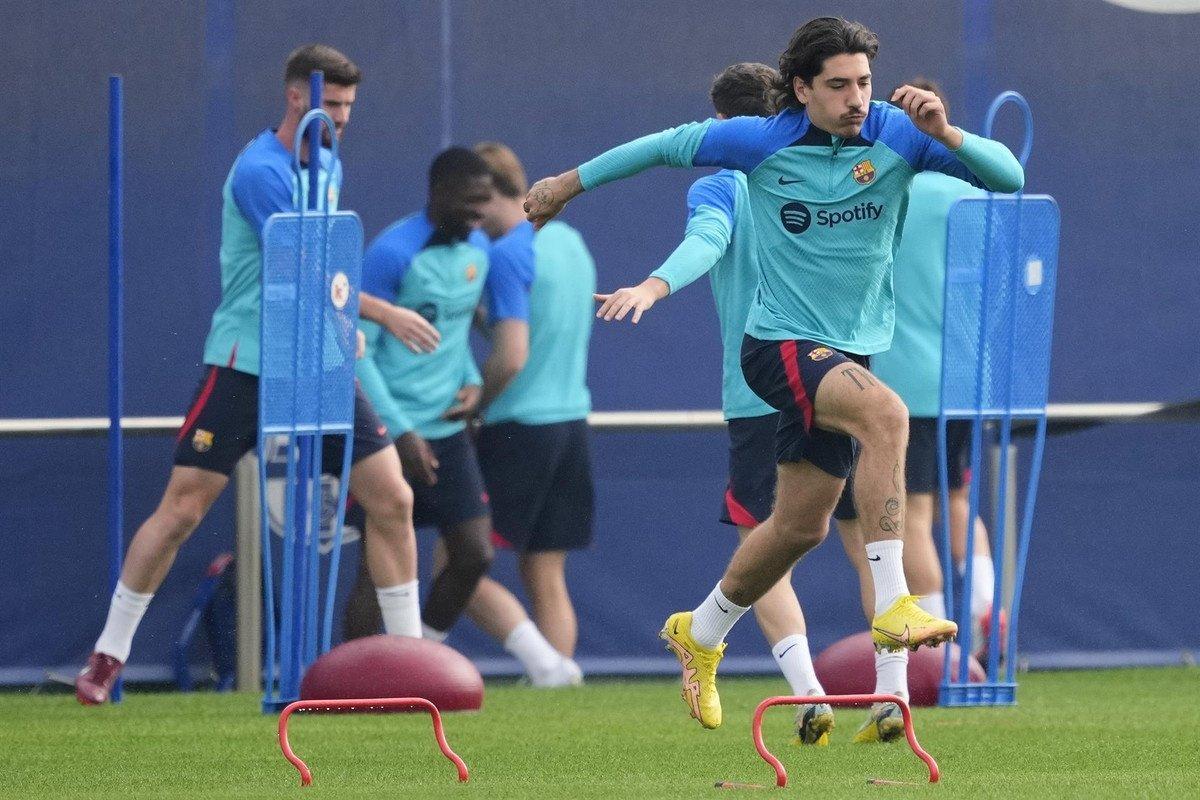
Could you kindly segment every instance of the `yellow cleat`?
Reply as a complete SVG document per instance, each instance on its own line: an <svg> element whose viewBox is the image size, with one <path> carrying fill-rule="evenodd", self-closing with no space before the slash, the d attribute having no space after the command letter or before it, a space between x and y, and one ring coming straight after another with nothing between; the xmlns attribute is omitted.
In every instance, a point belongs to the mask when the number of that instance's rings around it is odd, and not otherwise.
<svg viewBox="0 0 1200 800"><path fill-rule="evenodd" d="M855 734L852 741L857 744L880 742L890 742L903 736L905 731L902 713L898 705L894 703L878 703L873 705L868 719L863 723Z"/></svg>
<svg viewBox="0 0 1200 800"><path fill-rule="evenodd" d="M830 705L825 703L804 705L797 708L795 723L796 735L791 742L796 745L806 745L827 746L829 742L829 734L835 726L834 714Z"/></svg>
<svg viewBox="0 0 1200 800"><path fill-rule="evenodd" d="M900 596L884 613L876 615L872 623L872 638L877 651L897 651L905 648L915 651L922 645L931 647L954 639L957 634L957 625L951 621L934 617L919 606L915 595Z"/></svg>
<svg viewBox="0 0 1200 800"><path fill-rule="evenodd" d="M667 642L667 649L674 653L682 666L682 698L689 708L692 716L705 728L712 729L719 727L722 721L722 710L718 693L715 684L716 670L725 650L724 642L717 649L709 649L698 645L691 635L692 612L680 612L669 616L659 636Z"/></svg>

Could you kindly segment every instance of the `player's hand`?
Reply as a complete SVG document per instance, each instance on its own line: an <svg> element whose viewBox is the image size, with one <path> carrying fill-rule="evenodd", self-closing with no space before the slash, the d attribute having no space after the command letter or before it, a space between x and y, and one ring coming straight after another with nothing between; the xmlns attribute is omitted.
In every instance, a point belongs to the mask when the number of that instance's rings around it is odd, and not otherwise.
<svg viewBox="0 0 1200 800"><path fill-rule="evenodd" d="M941 100L932 92L909 85L903 85L893 93L891 100L900 106L911 119L918 129L954 150L962 145L962 133L949 123L945 107Z"/></svg>
<svg viewBox="0 0 1200 800"><path fill-rule="evenodd" d="M468 420L475 415L478 409L482 391L480 386L471 384L461 387L456 394L456 403L443 414L443 418L449 421L457 421Z"/></svg>
<svg viewBox="0 0 1200 800"><path fill-rule="evenodd" d="M384 324L387 330L414 353L429 353L435 351L440 342L440 332L421 315L410 309L399 306L392 305L386 313Z"/></svg>
<svg viewBox="0 0 1200 800"><path fill-rule="evenodd" d="M364 357L366 350L366 338L364 333L360 330L356 329L356 347L355 356L356 360L361 359Z"/></svg>
<svg viewBox="0 0 1200 800"><path fill-rule="evenodd" d="M431 486L437 483L437 475L436 471L440 465L429 443L413 430L401 435L395 442L400 456L404 474L424 485Z"/></svg>
<svg viewBox="0 0 1200 800"><path fill-rule="evenodd" d="M593 294L594 301L602 303L595 316L606 321L623 320L629 312L633 312L631 322L636 325L640 320L643 313L648 310L660 299L669 294L669 285L664 281L654 276L635 287L626 287L609 294Z"/></svg>
<svg viewBox="0 0 1200 800"><path fill-rule="evenodd" d="M529 190L524 206L527 217L533 224L535 229L539 229L560 212L568 202L583 191L577 170L572 170L560 175L539 180Z"/></svg>

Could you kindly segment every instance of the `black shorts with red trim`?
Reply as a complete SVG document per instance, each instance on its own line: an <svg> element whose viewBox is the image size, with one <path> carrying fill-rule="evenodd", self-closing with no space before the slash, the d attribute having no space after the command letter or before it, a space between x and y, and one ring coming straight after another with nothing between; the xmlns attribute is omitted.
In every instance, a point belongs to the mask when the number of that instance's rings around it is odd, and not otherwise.
<svg viewBox="0 0 1200 800"><path fill-rule="evenodd" d="M780 413L753 417L729 419L727 424L730 441L729 458L729 480L723 499L719 520L723 523L751 529L769 516L773 508L777 479L776 439L780 422ZM851 519L856 517L852 496L852 472L834 513L836 519Z"/></svg>
<svg viewBox="0 0 1200 800"><path fill-rule="evenodd" d="M257 376L227 367L207 366L184 422L177 435L174 464L204 469L228 476L242 457L257 445L259 402L259 381ZM385 426L356 382L352 458L354 463L391 445ZM325 473L339 474L342 467L344 436L330 435L323 438L322 463Z"/></svg>
<svg viewBox="0 0 1200 800"><path fill-rule="evenodd" d="M547 424L526 424L513 421L486 425L481 428L477 442L480 461L489 495L497 543L522 553L573 550L588 548L593 536L594 490L589 451L589 433L586 419L579 419Z"/></svg>
<svg viewBox="0 0 1200 800"><path fill-rule="evenodd" d="M930 493L938 491L939 483L937 456L937 419L913 417L909 419L909 440L906 458L906 483L908 493ZM948 420L946 425L948 481L949 489L959 489L970 482L969 473L972 425L971 420Z"/></svg>

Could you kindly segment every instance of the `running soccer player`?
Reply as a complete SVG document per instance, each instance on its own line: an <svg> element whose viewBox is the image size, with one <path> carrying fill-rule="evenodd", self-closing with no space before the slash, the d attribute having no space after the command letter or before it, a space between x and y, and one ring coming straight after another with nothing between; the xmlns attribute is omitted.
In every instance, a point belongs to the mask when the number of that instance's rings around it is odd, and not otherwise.
<svg viewBox="0 0 1200 800"><path fill-rule="evenodd" d="M223 292L204 349L205 368L196 397L177 436L173 469L158 508L139 528L129 547L104 628L86 665L76 679L76 698L85 705L104 703L131 650L135 630L183 544L224 489L234 466L257 440L260 305L262 266L261 232L270 214L291 210L307 200L307 183L293 171L293 138L302 115L308 110L309 74L318 69L325 74L324 109L331 115L339 141L344 134L361 77L358 67L339 51L324 45L308 45L291 52L285 66L286 111L278 128L263 130L238 155L224 185L220 260ZM415 540L412 522L412 494L380 420L356 385L353 455L350 488L366 511L366 556L387 633L420 637ZM363 316L372 315L418 349L436 346L437 332L416 315L390 312L363 296ZM327 193L330 208L336 208L342 182L340 166L330 174L330 152L321 148L320 191ZM343 438L325 438L322 456L326 470L341 471ZM302 161L310 157L307 142L300 153Z"/></svg>
<svg viewBox="0 0 1200 800"><path fill-rule="evenodd" d="M938 505L937 420L940 404L947 217L953 204L964 197L984 197L987 193L953 177L935 173L916 175L910 188L908 210L893 269L896 310L895 330L891 348L873 357L872 371L894 389L909 408L909 440L906 459L907 514L905 520L905 568L911 582L915 571L923 572L921 605L936 616L944 616L943 578L932 533ZM947 460L950 494L950 531L953 564L961 573L966 557L971 421L950 419L947 424ZM976 535L970 604L973 623L982 632L990 622L995 576L985 525L975 517ZM935 94L946 104L942 89L932 81L917 79L910 84ZM986 634L974 640L985 649Z"/></svg>
<svg viewBox="0 0 1200 800"><path fill-rule="evenodd" d="M573 170L536 183L528 195L526 209L535 226L545 223L581 192L657 165L725 167L745 172L759 253L760 279L742 347L742 368L750 388L782 414L777 439L777 496L772 514L740 545L720 582L695 610L670 615L661 633L684 667L684 700L703 727L716 728L722 720L715 676L729 629L796 561L825 538L831 516L861 449L852 497L860 515L876 593L872 636L879 649L911 649L952 639L957 626L923 611L909 592L903 572L904 454L907 441L907 412L900 398L868 370L868 356L890 346L893 311L890 274L892 250L913 174L937 170L998 191L1015 191L1023 184L1023 169L1005 146L952 127L936 94L905 86L892 97L902 108L871 101L871 62L878 50L878 37L860 24L825 16L799 27L780 59L782 112L768 119L744 117L687 124L622 145Z"/></svg>
<svg viewBox="0 0 1200 800"><path fill-rule="evenodd" d="M591 302L596 280L594 262L578 231L557 220L536 233L521 207L528 188L524 170L517 156L503 144L491 142L475 146L491 170L496 192L484 212L483 228L493 240L491 255L494 270L502 267L521 282L521 305L491 301L488 306L492 349L483 368L483 424L478 437L479 454L492 509L495 529L502 545L517 550L521 580L529 597L536 626L579 676L573 657L577 638L577 621L564 574L567 552L587 547L592 539L593 489L586 418L591 406L586 379L587 356L593 319ZM469 609L473 620L515 618L514 612L506 615L494 581L484 578Z"/></svg>
<svg viewBox="0 0 1200 800"><path fill-rule="evenodd" d="M414 354L373 324L364 325L368 351L357 367L365 390L378 409L406 469L413 477L415 525L435 525L441 534L433 580L422 615L425 637L443 641L489 568L495 552L490 539L492 525L477 457L466 431L466 421L476 414L483 382L468 344L471 324L486 287L492 308L521 308L526 302L521 284L490 262L488 236L475 228L494 191L488 164L472 150L454 146L437 155L430 167L428 206L388 227L371 244L364 257L363 286L378 297L421 314L438 328L442 342L433 354ZM519 638L531 658L524 662L532 680L540 681L544 672L557 673L562 659L532 625ZM346 612L348 620L372 619L371 596L357 591ZM368 632L348 623L348 636Z"/></svg>

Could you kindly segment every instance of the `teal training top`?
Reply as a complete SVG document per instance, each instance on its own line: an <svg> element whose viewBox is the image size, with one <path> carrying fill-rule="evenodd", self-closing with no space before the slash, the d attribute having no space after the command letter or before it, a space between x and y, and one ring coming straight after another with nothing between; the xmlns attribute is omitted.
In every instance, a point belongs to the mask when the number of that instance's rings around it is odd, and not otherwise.
<svg viewBox="0 0 1200 800"><path fill-rule="evenodd" d="M700 179L691 186L687 196L689 214L684 239L660 267L651 274L667 283L673 294L708 272L719 321L723 348L722 408L725 420L773 414L775 410L759 398L746 383L740 364L741 346L747 318L759 279L758 259L746 177L740 172L724 170Z"/></svg>
<svg viewBox="0 0 1200 800"><path fill-rule="evenodd" d="M244 148L235 161L224 183L220 248L221 300L214 314L204 350L204 364L229 367L255 375L259 375L262 268L261 234L267 220L272 214L307 207L308 180L297 175L293 163L293 154L280 143L273 130L263 131ZM319 191L326 192L329 210L336 210L342 182L340 161L331 179L328 170L332 154L323 148L320 153Z"/></svg>
<svg viewBox="0 0 1200 800"><path fill-rule="evenodd" d="M525 221L494 243L492 253L494 268L503 263L512 264L514 273L528 276L530 341L527 364L485 412L485 424L513 421L531 425L556 423L586 418L592 404L586 380L589 342L594 316L595 264L579 232L563 222L553 221L535 233L531 224ZM507 316L501 312L492 311L492 319Z"/></svg>
<svg viewBox="0 0 1200 800"><path fill-rule="evenodd" d="M897 229L903 220L909 184L916 173L929 170L942 172L997 191L1017 191L1023 186L1023 169L1005 145L964 132L962 146L954 152L918 130L903 111L885 103L873 102L858 136L843 140L811 125L804 110L789 109L771 118L747 117L691 123L621 145L578 167L585 190L657 165L726 167L746 173L762 276L747 320L746 333L765 340L809 339L856 354L874 354L890 347L894 316L891 269Z"/></svg>
<svg viewBox="0 0 1200 800"><path fill-rule="evenodd" d="M895 331L891 348L872 357L872 370L901 396L913 417L935 417L939 414L943 331L943 315L946 254L947 220L950 208L959 198L987 196L985 192L954 178L938 174L920 174L915 177L909 192L908 210L893 268L896 315Z"/></svg>
<svg viewBox="0 0 1200 800"><path fill-rule="evenodd" d="M435 228L424 211L399 220L379 234L364 254L362 289L367 293L417 312L437 328L442 338L435 352L416 354L377 324L363 320L361 326L367 340L367 353L357 364L357 374L364 390L393 438L413 430L428 440L448 437L464 429L464 422L442 420L442 415L456 402L455 395L465 385L482 383L469 344L469 331L486 282L490 280L487 236L475 230L465 240L449 238Z"/></svg>

